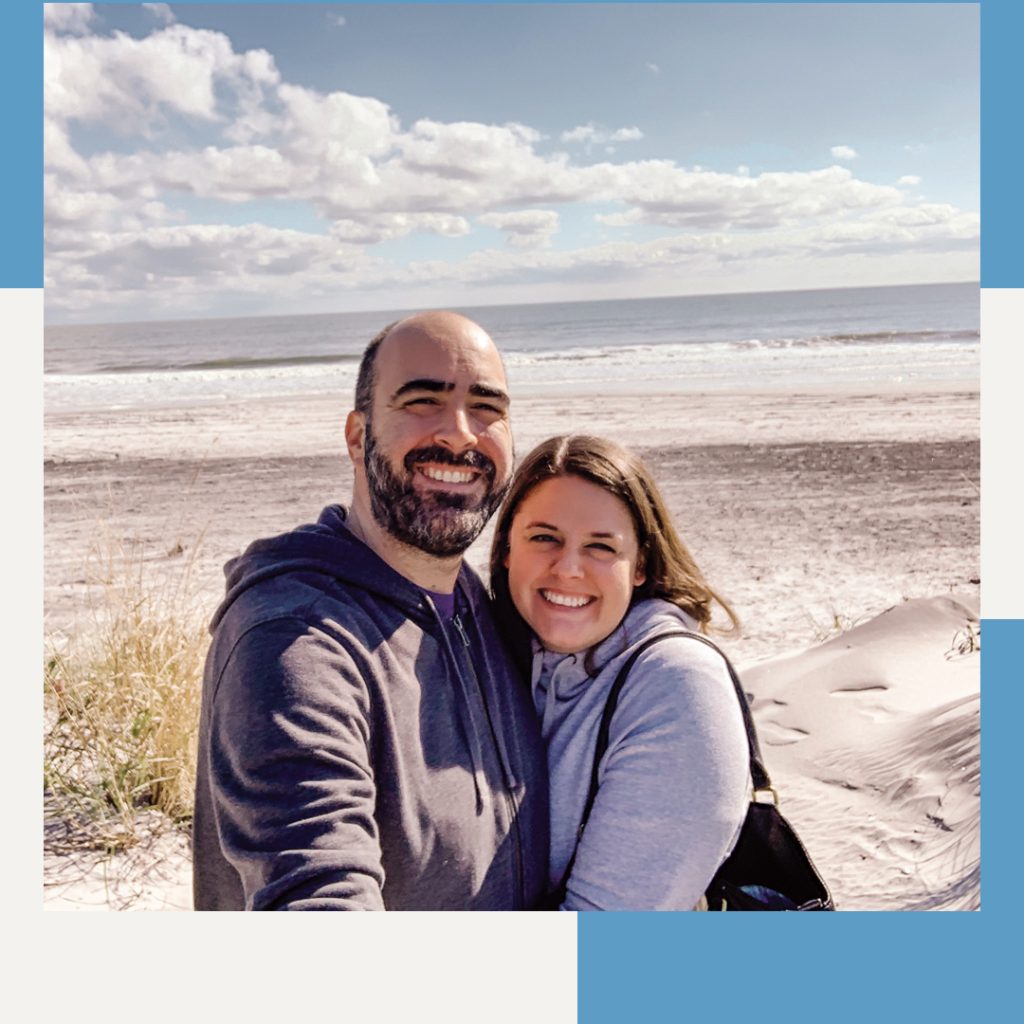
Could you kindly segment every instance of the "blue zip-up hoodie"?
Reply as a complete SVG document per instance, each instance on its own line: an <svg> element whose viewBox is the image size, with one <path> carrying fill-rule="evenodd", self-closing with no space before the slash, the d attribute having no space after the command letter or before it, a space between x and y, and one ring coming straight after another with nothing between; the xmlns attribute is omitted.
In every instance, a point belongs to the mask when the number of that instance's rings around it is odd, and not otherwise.
<svg viewBox="0 0 1024 1024"><path fill-rule="evenodd" d="M527 686L516 674L496 632L484 590L475 574L464 565L457 584L458 619L443 622L428 595L392 569L346 529L344 509L330 505L315 524L255 544L225 567L229 590L211 625L213 637L204 675L193 842L195 909L367 910L372 909L529 909L538 903L544 889L548 846L547 782L543 749Z"/></svg>

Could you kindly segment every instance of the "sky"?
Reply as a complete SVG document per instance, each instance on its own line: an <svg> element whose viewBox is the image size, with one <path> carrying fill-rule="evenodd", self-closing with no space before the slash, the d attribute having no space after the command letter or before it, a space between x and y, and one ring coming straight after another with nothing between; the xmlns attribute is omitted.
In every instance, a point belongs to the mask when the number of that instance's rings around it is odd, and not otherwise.
<svg viewBox="0 0 1024 1024"><path fill-rule="evenodd" d="M215 5L150 3L133 5L47 4L44 22L46 320L65 323L333 312L978 280L979 158L978 10L971 4L480 4Z"/></svg>

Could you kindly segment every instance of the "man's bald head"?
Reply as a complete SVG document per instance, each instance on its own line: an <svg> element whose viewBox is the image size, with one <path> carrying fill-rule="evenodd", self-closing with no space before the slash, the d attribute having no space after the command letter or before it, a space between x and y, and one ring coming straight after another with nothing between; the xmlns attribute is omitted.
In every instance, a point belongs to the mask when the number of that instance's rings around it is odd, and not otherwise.
<svg viewBox="0 0 1024 1024"><path fill-rule="evenodd" d="M418 338L444 339L450 337L477 335L476 343L496 349L493 342L483 329L473 321L459 313L448 311L431 311L415 314L387 325L367 345L360 362L357 377L354 406L356 411L369 416L372 404L376 375L375 370L379 353L383 344L400 346L405 341Z"/></svg>

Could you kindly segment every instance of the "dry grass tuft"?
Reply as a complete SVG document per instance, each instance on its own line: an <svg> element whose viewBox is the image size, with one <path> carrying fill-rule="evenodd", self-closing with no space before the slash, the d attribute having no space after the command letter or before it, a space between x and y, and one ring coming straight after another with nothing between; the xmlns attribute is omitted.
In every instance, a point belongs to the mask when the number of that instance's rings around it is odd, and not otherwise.
<svg viewBox="0 0 1024 1024"><path fill-rule="evenodd" d="M981 650L981 631L980 623L968 621L963 628L954 635L950 648L945 653L946 660L955 660Z"/></svg>
<svg viewBox="0 0 1024 1024"><path fill-rule="evenodd" d="M864 621L863 617L856 619L838 611L834 605L830 605L826 618L821 619L805 609L804 614L810 627L812 635L816 643L823 643L850 630Z"/></svg>
<svg viewBox="0 0 1024 1024"><path fill-rule="evenodd" d="M196 548L183 562L175 551L160 559L147 558L140 544L124 546L106 543L91 558L91 622L70 637L48 639L44 659L44 704L47 718L44 740L44 786L51 803L60 806L65 825L61 845L120 850L139 841L136 819L141 809L156 808L171 822L182 822L191 815L195 769L195 748L203 661L208 639L191 578Z"/></svg>

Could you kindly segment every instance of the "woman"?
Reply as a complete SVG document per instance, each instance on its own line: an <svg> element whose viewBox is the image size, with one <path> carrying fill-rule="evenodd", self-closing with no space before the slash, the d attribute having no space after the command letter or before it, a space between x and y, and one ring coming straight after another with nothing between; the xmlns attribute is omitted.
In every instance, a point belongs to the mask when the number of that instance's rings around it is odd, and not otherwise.
<svg viewBox="0 0 1024 1024"><path fill-rule="evenodd" d="M491 555L491 583L500 621L506 622L517 655L532 653L531 687L547 748L551 793L551 853L548 880L556 893L571 862L562 909L694 909L735 841L746 813L750 790L747 740L739 705L723 659L700 641L684 637L667 638L642 653L628 674L613 717L595 801L577 850L577 835L589 785L599 723L611 685L630 652L644 638L672 630L704 631L716 602L736 626L733 610L709 588L675 529L650 474L638 457L604 438L573 436L552 438L535 448L518 468L496 526Z"/></svg>

